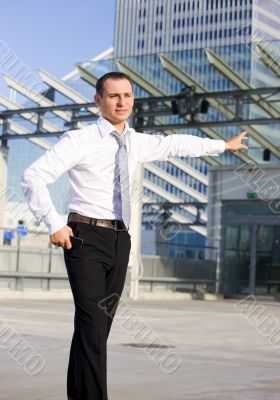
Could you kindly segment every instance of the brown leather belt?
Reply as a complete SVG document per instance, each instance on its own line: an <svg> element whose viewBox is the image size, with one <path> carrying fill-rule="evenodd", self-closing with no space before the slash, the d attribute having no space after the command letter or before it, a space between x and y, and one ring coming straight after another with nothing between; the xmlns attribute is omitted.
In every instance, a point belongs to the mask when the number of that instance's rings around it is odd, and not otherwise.
<svg viewBox="0 0 280 400"><path fill-rule="evenodd" d="M78 222L85 223L90 225L94 225L103 227L113 229L116 231L127 231L127 229L124 224L123 221L119 220L114 220L98 219L85 216L81 215L77 213L70 213L68 217L68 222Z"/></svg>

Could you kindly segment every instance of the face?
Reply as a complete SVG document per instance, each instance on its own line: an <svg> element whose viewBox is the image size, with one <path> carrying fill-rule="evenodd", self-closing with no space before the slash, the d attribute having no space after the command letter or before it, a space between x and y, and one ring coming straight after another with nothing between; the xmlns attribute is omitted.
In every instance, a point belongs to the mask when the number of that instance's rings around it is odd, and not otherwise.
<svg viewBox="0 0 280 400"><path fill-rule="evenodd" d="M104 83L102 96L97 94L93 97L96 103L100 109L101 115L106 119L113 125L119 128L124 128L124 123L131 114L134 101L134 97L132 91L132 87L130 83L127 79L118 79L116 80L109 78Z"/></svg>

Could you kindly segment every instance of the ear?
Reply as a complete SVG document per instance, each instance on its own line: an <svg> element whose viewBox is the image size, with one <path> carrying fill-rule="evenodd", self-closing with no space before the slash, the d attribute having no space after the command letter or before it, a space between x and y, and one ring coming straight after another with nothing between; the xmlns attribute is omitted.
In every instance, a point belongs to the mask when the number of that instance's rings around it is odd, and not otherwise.
<svg viewBox="0 0 280 400"><path fill-rule="evenodd" d="M100 95L96 94L94 96L94 100L97 106L100 106L100 99L101 99Z"/></svg>

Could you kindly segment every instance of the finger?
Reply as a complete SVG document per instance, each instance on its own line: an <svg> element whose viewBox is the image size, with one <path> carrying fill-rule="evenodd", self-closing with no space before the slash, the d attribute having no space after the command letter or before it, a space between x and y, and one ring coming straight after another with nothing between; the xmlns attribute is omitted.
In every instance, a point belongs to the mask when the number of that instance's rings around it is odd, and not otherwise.
<svg viewBox="0 0 280 400"><path fill-rule="evenodd" d="M72 228L68 227L69 228L68 231L69 229L69 234L70 236L74 236L74 234Z"/></svg>
<svg viewBox="0 0 280 400"><path fill-rule="evenodd" d="M64 248L68 249L68 250L72 248L72 243L71 245L70 237L65 243Z"/></svg>
<svg viewBox="0 0 280 400"><path fill-rule="evenodd" d="M247 139L248 139L248 135L247 137L248 134L247 131L243 131L245 132L241 132L239 135L239 137L242 139L240 140Z"/></svg>

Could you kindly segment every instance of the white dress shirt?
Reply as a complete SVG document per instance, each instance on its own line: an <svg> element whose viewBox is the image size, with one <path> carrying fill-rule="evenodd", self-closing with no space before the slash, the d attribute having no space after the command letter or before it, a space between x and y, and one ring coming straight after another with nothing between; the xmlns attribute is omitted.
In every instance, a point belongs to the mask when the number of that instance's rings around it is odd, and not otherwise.
<svg viewBox="0 0 280 400"><path fill-rule="evenodd" d="M117 130L106 119L100 117L95 124L87 126L81 129L66 132L56 144L52 146L49 150L29 167L25 171L22 178L22 184L25 196L31 210L37 219L46 223L50 234L52 234L65 226L65 222L55 209L48 190L47 185L57 180L63 173L67 173L70 185L69 196L69 212L75 212L89 217L103 219L121 219L121 215L116 214L113 203L115 158L119 147L116 138L110 133ZM129 187L131 192L135 171L137 164L159 160L166 160L170 157L179 156L187 156L196 157L209 155L214 156L224 152L226 143L222 140L205 139L194 136L182 134L165 135L155 135L140 133L129 127L126 122L124 133L128 134L126 140L127 144L129 177Z"/></svg>

